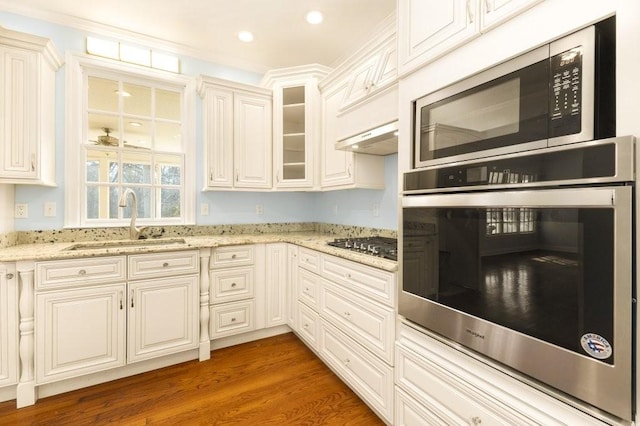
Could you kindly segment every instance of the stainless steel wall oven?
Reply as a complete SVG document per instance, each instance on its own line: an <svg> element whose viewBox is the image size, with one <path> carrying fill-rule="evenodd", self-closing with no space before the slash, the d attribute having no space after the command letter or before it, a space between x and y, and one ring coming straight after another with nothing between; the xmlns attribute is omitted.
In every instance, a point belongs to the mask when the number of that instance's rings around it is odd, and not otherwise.
<svg viewBox="0 0 640 426"><path fill-rule="evenodd" d="M408 319L442 336L499 362L527 377L561 391L570 400L581 400L616 417L630 421L633 413L633 324L635 307L633 282L634 230L634 137L623 137L561 146L418 169L405 174L402 201L402 222L400 250L402 285L399 297L399 313Z"/></svg>

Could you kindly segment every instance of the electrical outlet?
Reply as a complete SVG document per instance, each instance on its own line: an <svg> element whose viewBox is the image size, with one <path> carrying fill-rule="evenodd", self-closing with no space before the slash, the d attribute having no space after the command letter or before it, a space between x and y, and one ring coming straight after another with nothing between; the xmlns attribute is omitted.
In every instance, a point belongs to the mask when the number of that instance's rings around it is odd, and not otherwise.
<svg viewBox="0 0 640 426"><path fill-rule="evenodd" d="M202 203L201 206L201 212L200 212L202 216L210 215L209 214L209 204L207 203Z"/></svg>
<svg viewBox="0 0 640 426"><path fill-rule="evenodd" d="M380 213L379 205L378 204L374 204L373 206L372 213L374 217L379 217Z"/></svg>
<svg viewBox="0 0 640 426"><path fill-rule="evenodd" d="M257 204L256 207L256 214L258 215L262 215L264 212L264 208L262 204Z"/></svg>
<svg viewBox="0 0 640 426"><path fill-rule="evenodd" d="M44 207L44 216L47 217L55 217L56 215L56 203L54 202L45 202Z"/></svg>
<svg viewBox="0 0 640 426"><path fill-rule="evenodd" d="M28 218L28 204L15 204L15 208L14 215L15 218Z"/></svg>

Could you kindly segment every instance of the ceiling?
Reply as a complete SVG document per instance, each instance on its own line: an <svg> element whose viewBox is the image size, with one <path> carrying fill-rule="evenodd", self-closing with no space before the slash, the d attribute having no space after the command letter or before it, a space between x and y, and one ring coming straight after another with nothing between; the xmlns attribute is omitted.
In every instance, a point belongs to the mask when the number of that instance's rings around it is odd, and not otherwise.
<svg viewBox="0 0 640 426"><path fill-rule="evenodd" d="M130 41L141 40L152 47L162 47L170 52L192 56L212 62L261 73L271 69L315 63L333 67L362 45L381 22L395 11L397 0L135 0L0 0L0 10L19 14ZM324 21L319 25L309 25L304 16L311 10L320 10L324 15ZM238 40L237 33L242 30L251 31L256 39L251 43L244 43ZM8 25L0 21L0 25Z"/></svg>

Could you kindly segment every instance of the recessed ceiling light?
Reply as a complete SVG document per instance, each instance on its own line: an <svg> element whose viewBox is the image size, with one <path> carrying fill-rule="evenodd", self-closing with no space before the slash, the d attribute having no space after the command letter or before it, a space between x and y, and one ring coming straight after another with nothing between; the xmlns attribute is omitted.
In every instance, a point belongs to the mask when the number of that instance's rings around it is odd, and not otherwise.
<svg viewBox="0 0 640 426"><path fill-rule="evenodd" d="M124 97L130 97L131 95L132 94L126 91L114 90L114 93L118 95L120 95Z"/></svg>
<svg viewBox="0 0 640 426"><path fill-rule="evenodd" d="M314 25L319 24L323 21L323 15L321 12L317 11L311 11L307 13L306 18L307 22Z"/></svg>
<svg viewBox="0 0 640 426"><path fill-rule="evenodd" d="M254 39L254 37L252 33L248 31L241 31L238 33L238 37L241 41L246 42L252 42Z"/></svg>
<svg viewBox="0 0 640 426"><path fill-rule="evenodd" d="M129 122L129 126L130 125L134 127L142 127L142 124L139 122Z"/></svg>

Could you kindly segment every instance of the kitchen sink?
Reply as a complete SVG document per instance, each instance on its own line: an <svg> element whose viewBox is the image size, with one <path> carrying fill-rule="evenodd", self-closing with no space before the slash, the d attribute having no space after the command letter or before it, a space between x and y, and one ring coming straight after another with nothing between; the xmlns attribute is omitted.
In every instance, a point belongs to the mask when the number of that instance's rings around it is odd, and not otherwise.
<svg viewBox="0 0 640 426"><path fill-rule="evenodd" d="M113 248L135 248L165 245L183 245L187 242L182 238L174 238L168 239L153 239L131 240L108 241L100 242L98 241L78 243L67 248L64 250L76 251L93 250L97 250Z"/></svg>

